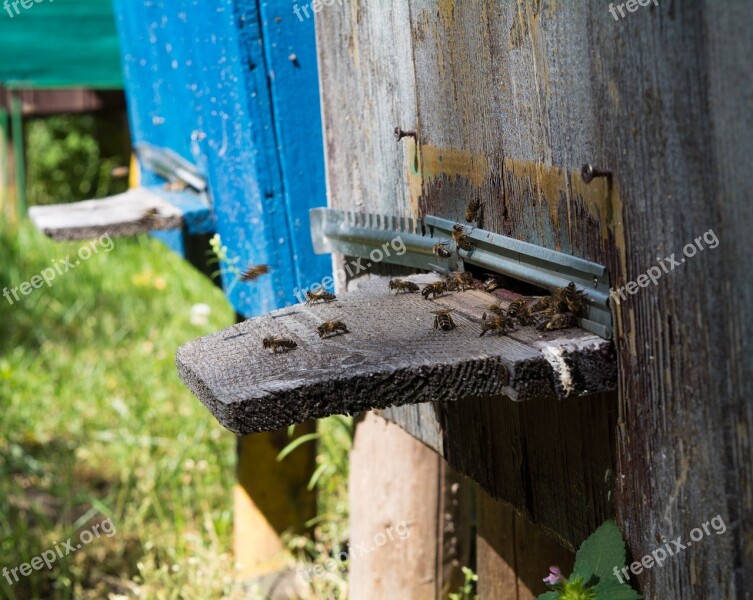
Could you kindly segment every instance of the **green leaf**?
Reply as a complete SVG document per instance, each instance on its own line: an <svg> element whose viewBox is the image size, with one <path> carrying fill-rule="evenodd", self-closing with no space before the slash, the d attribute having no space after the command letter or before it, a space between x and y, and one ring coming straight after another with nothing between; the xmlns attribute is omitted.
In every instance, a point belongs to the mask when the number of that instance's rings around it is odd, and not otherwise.
<svg viewBox="0 0 753 600"><path fill-rule="evenodd" d="M295 439L285 446L279 454L278 453L277 460L278 462L283 460L287 456L300 446L309 441L315 440L321 437L321 434L317 433L310 433L312 434L307 434Z"/></svg>
<svg viewBox="0 0 753 600"><path fill-rule="evenodd" d="M554 591L550 591L545 593L538 596L536 600L557 600L560 598L560 594L558 592Z"/></svg>
<svg viewBox="0 0 753 600"><path fill-rule="evenodd" d="M591 590L594 594L596 600L642 600L643 596L629 586L625 583L620 583L612 573L612 577L603 579L595 586Z"/></svg>
<svg viewBox="0 0 753 600"><path fill-rule="evenodd" d="M587 582L594 574L602 580L614 579L613 571L614 567L621 568L625 565L626 556L625 551L625 543L621 533L616 524L613 520L608 520L603 524L582 544L577 553L572 576L580 577Z"/></svg>

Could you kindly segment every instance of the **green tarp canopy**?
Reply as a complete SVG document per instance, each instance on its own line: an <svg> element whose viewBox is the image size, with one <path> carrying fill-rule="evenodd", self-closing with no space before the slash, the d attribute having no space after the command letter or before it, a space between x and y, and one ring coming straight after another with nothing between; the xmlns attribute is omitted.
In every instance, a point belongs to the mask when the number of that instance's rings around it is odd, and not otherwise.
<svg viewBox="0 0 753 600"><path fill-rule="evenodd" d="M0 0L0 85L12 88L50 88L83 87L97 89L122 88L123 82L112 0Z"/></svg>

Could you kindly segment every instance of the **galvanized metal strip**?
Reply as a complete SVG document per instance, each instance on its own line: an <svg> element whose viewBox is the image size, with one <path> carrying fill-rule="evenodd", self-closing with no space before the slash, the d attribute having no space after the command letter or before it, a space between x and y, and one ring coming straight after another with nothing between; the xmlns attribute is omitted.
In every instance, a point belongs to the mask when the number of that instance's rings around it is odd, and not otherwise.
<svg viewBox="0 0 753 600"><path fill-rule="evenodd" d="M407 230L395 227L395 220L391 221L392 227L387 227L390 220L361 213L351 214L345 211L319 208L311 210L312 238L315 252L319 254L335 252L356 257L369 258L372 252L399 237L407 250L400 256L392 253L384 258L385 262L426 270L447 271L463 270L467 263L526 282L551 291L573 282L585 292L589 307L588 317L579 320L580 327L605 338L612 338L612 322L609 307L609 277L605 266L576 257L466 225L466 232L474 247L472 251L456 250L450 259L441 259L431 252L436 243L452 240L452 231L457 222L427 215L423 222L425 235L415 228L416 224L409 218ZM377 227L374 223L384 223L385 227Z"/></svg>

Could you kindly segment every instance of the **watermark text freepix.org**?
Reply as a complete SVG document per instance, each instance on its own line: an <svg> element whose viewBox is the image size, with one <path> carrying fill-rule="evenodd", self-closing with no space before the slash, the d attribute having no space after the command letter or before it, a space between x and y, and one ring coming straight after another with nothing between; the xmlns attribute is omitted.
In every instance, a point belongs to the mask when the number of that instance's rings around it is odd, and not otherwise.
<svg viewBox="0 0 753 600"><path fill-rule="evenodd" d="M40 3L46 1L52 2L55 0L4 0L3 7L8 14L11 19L16 15L20 15L19 5L26 10L30 9L35 4ZM15 13L11 11L15 11Z"/></svg>
<svg viewBox="0 0 753 600"><path fill-rule="evenodd" d="M405 540L410 534L409 528L404 520L392 527L386 528L384 532L380 532L374 535L373 540L373 544L370 546L365 542L351 546L352 556L346 551L342 551L337 554L335 558L330 558L322 564L318 564L305 570L301 569L296 573L310 583L313 577L319 577L325 574L326 571L333 572L338 568L342 571L346 570L348 564L350 560L359 558L368 554L377 548L380 548L386 545L388 541L395 541L395 535L400 540Z"/></svg>
<svg viewBox="0 0 753 600"><path fill-rule="evenodd" d="M690 541L683 542L681 536L669 541L664 537L662 541L664 545L631 564L622 568L614 566L613 573L620 583L630 579L629 571L638 576L644 569L648 570L655 566L661 567L668 558L676 555L691 546L695 542L699 542L706 536L711 536L711 528L718 535L725 533L727 528L720 514L690 532Z"/></svg>
<svg viewBox="0 0 753 600"><path fill-rule="evenodd" d="M608 9L616 21L618 21L626 16L624 9L630 12L636 12L640 6L645 7L652 3L656 6L659 6L658 0L627 0L626 2L618 3L615 8L615 3L610 3ZM620 17L616 14L619 10Z"/></svg>
<svg viewBox="0 0 753 600"><path fill-rule="evenodd" d="M77 253L79 260L72 262L71 254L67 256L62 260L54 258L52 262L55 268L49 267L42 270L41 273L30 278L29 282L24 282L17 286L9 289L5 286L2 293L11 305L15 303L11 296L15 299L16 302L20 301L19 292L24 296L28 296L35 289L40 289L45 282L49 288L57 276L65 273L79 265L83 261L88 260L92 255L93 251L96 255L99 251L99 245L107 252L111 251L114 247L114 243L110 237L109 232L92 241L87 245L81 246Z"/></svg>
<svg viewBox="0 0 753 600"><path fill-rule="evenodd" d="M57 560L72 553L100 537L100 532L111 538L116 532L116 528L109 517L100 522L92 525L91 530L87 529L82 531L79 536L79 542L75 546L71 538L64 542L54 544L54 548L46 550L38 556L33 557L30 561L10 569L5 566L2 570L2 575L7 581L9 585L13 585L19 581L19 571L22 577L28 577L34 570L40 570L44 567L50 569Z"/></svg>
<svg viewBox="0 0 753 600"><path fill-rule="evenodd" d="M663 259L657 258L658 266L650 267L647 271L625 285L615 289L610 287L610 296L618 306L622 300L628 300L625 291L630 295L634 295L642 288L646 287L651 283L657 285L660 278L682 264L686 262L686 258L692 258L700 251L706 249L702 242L706 244L708 248L713 249L719 245L719 240L712 228L701 236L695 238L694 243L689 243L684 246L683 251L684 256L678 260L675 253Z"/></svg>
<svg viewBox="0 0 753 600"><path fill-rule="evenodd" d="M335 283L344 284L348 277L353 278L359 275L362 271L366 271L374 265L391 256L390 248L394 251L397 256L402 256L407 251L407 247L401 237L397 236L389 242L385 242L380 248L374 248L369 255L369 260L360 258L345 264L345 269L338 269L333 276L327 276L319 283L315 283L308 287L302 290L296 287L293 292L297 300L302 303L307 300L306 291L315 291L319 289L332 289ZM365 265L362 261L366 261Z"/></svg>
<svg viewBox="0 0 753 600"><path fill-rule="evenodd" d="M324 6L330 6L336 2L341 6L343 6L343 0L312 0L311 4L303 4L300 8L296 2L293 6L293 11L301 22L305 19L301 14L301 10L305 15L306 20L312 16L309 13L309 6L314 13L318 13L322 10Z"/></svg>

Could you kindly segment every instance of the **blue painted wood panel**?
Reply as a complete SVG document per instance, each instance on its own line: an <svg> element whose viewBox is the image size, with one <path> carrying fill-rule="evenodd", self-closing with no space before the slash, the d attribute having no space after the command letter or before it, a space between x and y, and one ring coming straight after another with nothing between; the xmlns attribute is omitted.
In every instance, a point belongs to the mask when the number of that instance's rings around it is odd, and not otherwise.
<svg viewBox="0 0 753 600"><path fill-rule="evenodd" d="M216 220L216 230L238 268L267 263L272 272L253 283L240 283L231 269L225 269L222 283L235 310L249 317L295 302L294 290L321 279L331 271L328 257L314 255L310 240L308 209L326 204L323 152L313 18L302 22L295 17L288 2L280 0L115 0L134 144L141 141L171 149L198 165L207 177ZM142 185L155 184L155 178L145 173Z"/></svg>

